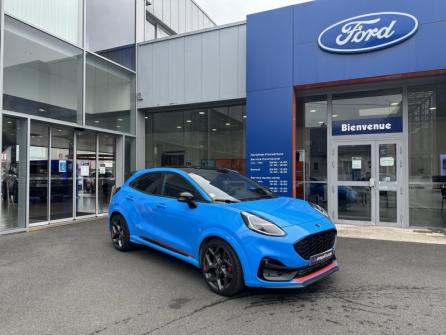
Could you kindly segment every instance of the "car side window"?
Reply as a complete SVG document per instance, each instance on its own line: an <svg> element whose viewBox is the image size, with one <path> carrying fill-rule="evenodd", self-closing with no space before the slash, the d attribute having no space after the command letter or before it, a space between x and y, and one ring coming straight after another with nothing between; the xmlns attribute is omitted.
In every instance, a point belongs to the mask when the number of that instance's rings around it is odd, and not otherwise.
<svg viewBox="0 0 446 335"><path fill-rule="evenodd" d="M203 201L202 197L195 187L191 185L188 181L178 174L174 173L169 173L165 175L163 191L163 196L169 197L176 198L183 192L188 192L194 195L195 199L199 201Z"/></svg>
<svg viewBox="0 0 446 335"><path fill-rule="evenodd" d="M137 178L132 182L130 183L130 187L147 194L156 195L161 195L162 177L162 173L147 173Z"/></svg>

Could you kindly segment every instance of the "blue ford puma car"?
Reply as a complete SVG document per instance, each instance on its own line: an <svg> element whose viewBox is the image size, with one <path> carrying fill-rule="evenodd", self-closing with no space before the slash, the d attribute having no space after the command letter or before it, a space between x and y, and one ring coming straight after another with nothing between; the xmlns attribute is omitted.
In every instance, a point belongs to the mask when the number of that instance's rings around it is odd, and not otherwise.
<svg viewBox="0 0 446 335"><path fill-rule="evenodd" d="M271 288L301 288L327 276L338 269L335 253L336 229L323 208L301 200L275 196L272 192L237 172L225 169L186 169L157 168L136 172L121 188L115 189L109 209L110 219L108 223L114 247L121 251L128 251L134 243L148 246L178 258L201 268L206 282L210 289L219 294L229 296L236 294L245 286Z"/></svg>

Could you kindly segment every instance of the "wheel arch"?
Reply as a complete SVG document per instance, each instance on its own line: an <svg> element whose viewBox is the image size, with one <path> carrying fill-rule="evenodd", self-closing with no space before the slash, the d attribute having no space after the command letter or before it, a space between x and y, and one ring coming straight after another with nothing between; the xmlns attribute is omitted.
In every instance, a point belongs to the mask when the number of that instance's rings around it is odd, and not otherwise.
<svg viewBox="0 0 446 335"><path fill-rule="evenodd" d="M199 245L198 252L198 265L201 269L202 265L201 253L204 245L207 241L214 239L219 239L230 245L229 246L233 249L237 256L240 262L242 269L244 281L246 282L246 280L249 275L247 272L249 268L247 258L245 254L244 250L239 242L233 237L229 234L224 232L217 231L213 231L207 233L202 236L201 241Z"/></svg>
<svg viewBox="0 0 446 335"><path fill-rule="evenodd" d="M119 215L123 217L127 224L127 226L131 234L133 233L133 228L131 224L125 214L121 211L117 209L112 209L114 210L111 210L109 215L108 226L110 230L111 228L111 221L112 219L115 215Z"/></svg>

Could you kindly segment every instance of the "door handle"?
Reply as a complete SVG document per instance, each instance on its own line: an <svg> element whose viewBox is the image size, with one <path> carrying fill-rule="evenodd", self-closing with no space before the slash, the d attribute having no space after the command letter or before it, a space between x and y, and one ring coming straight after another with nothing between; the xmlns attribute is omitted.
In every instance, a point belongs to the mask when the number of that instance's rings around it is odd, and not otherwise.
<svg viewBox="0 0 446 335"><path fill-rule="evenodd" d="M168 206L164 203L157 203L156 206L157 208L162 209L166 209L167 207Z"/></svg>
<svg viewBox="0 0 446 335"><path fill-rule="evenodd" d="M375 188L375 184L376 182L375 178L370 178L369 182L369 186L372 190L373 189Z"/></svg>
<svg viewBox="0 0 446 335"><path fill-rule="evenodd" d="M132 196L126 196L126 199L130 201L134 201L134 197Z"/></svg>

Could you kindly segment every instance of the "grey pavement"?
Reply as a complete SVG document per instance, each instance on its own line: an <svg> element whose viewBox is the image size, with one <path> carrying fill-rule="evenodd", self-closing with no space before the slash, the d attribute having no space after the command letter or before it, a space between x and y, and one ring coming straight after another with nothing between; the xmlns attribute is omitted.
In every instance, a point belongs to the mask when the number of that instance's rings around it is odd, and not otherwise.
<svg viewBox="0 0 446 335"><path fill-rule="evenodd" d="M103 220L57 227L28 233L0 237L0 334L102 334L336 334L446 334L446 245L440 245L339 238L337 253L341 270L332 276L304 290L282 291L250 289L238 297L229 299L217 296L208 290L198 269L151 249L142 247L127 253L120 253L112 248Z"/></svg>

